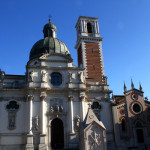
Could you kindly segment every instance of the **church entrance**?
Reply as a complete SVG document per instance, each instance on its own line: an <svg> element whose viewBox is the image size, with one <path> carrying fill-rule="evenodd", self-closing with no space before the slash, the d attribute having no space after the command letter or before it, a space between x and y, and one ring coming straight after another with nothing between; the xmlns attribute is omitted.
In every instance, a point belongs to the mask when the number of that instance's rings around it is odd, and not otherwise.
<svg viewBox="0 0 150 150"><path fill-rule="evenodd" d="M55 149L60 149L64 148L64 128L63 123L61 119L55 118L57 119L54 119L51 123L51 147Z"/></svg>

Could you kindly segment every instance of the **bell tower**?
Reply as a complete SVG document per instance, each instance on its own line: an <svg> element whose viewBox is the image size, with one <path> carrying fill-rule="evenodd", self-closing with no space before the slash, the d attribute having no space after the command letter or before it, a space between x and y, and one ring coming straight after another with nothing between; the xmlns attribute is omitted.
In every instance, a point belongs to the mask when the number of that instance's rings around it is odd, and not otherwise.
<svg viewBox="0 0 150 150"><path fill-rule="evenodd" d="M87 82L96 82L99 84L103 84L105 76L104 69L103 57L102 50L102 42L103 38L100 37L98 21L98 18L80 16L75 27L77 32L77 41L75 47L77 49L78 57L78 67L82 67L85 68L84 74Z"/></svg>

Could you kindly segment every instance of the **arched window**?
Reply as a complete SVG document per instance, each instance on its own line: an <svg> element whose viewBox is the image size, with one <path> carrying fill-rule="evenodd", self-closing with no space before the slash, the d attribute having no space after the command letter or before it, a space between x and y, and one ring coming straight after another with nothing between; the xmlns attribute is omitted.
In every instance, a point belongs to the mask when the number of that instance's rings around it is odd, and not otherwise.
<svg viewBox="0 0 150 150"><path fill-rule="evenodd" d="M121 122L122 131L125 132L127 131L126 124L126 122L124 118L123 118Z"/></svg>
<svg viewBox="0 0 150 150"><path fill-rule="evenodd" d="M14 101L10 101L6 106L6 108L8 112L8 129L12 130L16 128L16 113L19 108L19 106L17 102L13 100Z"/></svg>
<svg viewBox="0 0 150 150"><path fill-rule="evenodd" d="M88 22L87 25L87 31L88 33L92 33L92 27L91 23Z"/></svg>

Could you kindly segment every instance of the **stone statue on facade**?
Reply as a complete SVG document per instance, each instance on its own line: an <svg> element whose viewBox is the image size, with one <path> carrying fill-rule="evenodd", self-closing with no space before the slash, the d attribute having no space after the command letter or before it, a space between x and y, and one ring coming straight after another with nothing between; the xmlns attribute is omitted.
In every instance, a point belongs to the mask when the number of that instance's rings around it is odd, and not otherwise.
<svg viewBox="0 0 150 150"><path fill-rule="evenodd" d="M5 77L5 72L3 70L2 72L0 68L0 82L4 82L3 81Z"/></svg>
<svg viewBox="0 0 150 150"><path fill-rule="evenodd" d="M72 82L72 73L70 71L68 74L68 78L70 83Z"/></svg>
<svg viewBox="0 0 150 150"><path fill-rule="evenodd" d="M60 112L63 112L63 106L61 105L59 109L60 109Z"/></svg>
<svg viewBox="0 0 150 150"><path fill-rule="evenodd" d="M50 112L53 113L54 111L53 107L51 106L50 108Z"/></svg>
<svg viewBox="0 0 150 150"><path fill-rule="evenodd" d="M79 128L81 119L80 118L77 114L77 116L76 127Z"/></svg>
<svg viewBox="0 0 150 150"><path fill-rule="evenodd" d="M33 129L36 131L40 130L39 129L39 121L38 116L35 116L33 119Z"/></svg>
<svg viewBox="0 0 150 150"><path fill-rule="evenodd" d="M14 128L15 126L15 117L11 116L9 119L9 128Z"/></svg>
<svg viewBox="0 0 150 150"><path fill-rule="evenodd" d="M33 82L33 80L34 72L32 71L30 72L29 73L30 81Z"/></svg>
<svg viewBox="0 0 150 150"><path fill-rule="evenodd" d="M75 123L74 127L76 131L78 131L80 126L80 122L81 120L80 116L77 115L74 120L75 120L74 125Z"/></svg>
<svg viewBox="0 0 150 150"><path fill-rule="evenodd" d="M55 112L59 112L59 106L57 104L55 107Z"/></svg>
<svg viewBox="0 0 150 150"><path fill-rule="evenodd" d="M46 82L46 73L44 72L42 72L41 76L41 80L42 82Z"/></svg>
<svg viewBox="0 0 150 150"><path fill-rule="evenodd" d="M78 72L78 77L80 82L82 82L82 72Z"/></svg>

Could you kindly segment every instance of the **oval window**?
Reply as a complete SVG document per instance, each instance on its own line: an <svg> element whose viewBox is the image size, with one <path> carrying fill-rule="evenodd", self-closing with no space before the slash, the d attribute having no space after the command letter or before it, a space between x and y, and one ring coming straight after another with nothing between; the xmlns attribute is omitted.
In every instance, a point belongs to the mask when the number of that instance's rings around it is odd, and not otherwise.
<svg viewBox="0 0 150 150"><path fill-rule="evenodd" d="M62 75L61 74L57 72L53 72L51 75L51 84L55 86L58 86L62 84Z"/></svg>

